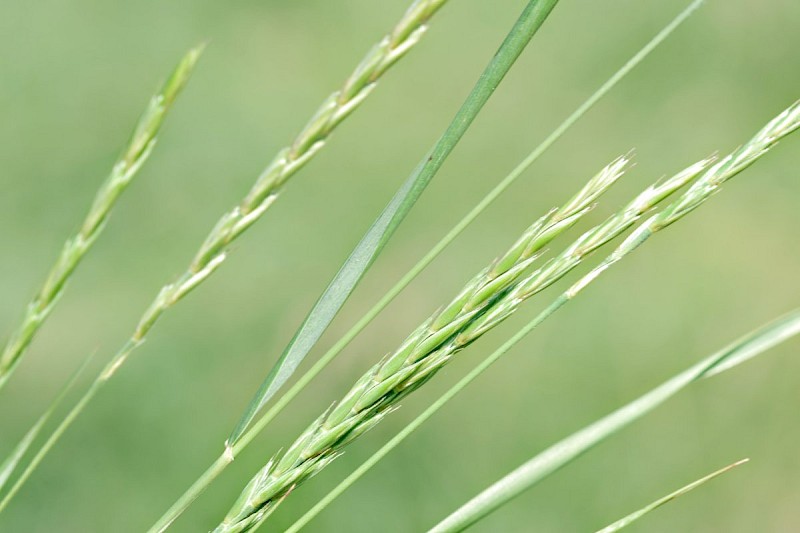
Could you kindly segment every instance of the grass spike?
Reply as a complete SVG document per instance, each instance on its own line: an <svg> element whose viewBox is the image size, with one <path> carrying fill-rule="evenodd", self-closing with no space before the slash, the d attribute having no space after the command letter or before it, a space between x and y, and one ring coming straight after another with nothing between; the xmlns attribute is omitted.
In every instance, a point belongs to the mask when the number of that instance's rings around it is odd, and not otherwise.
<svg viewBox="0 0 800 533"><path fill-rule="evenodd" d="M28 305L22 322L11 334L0 356L0 390L5 385L21 360L25 351L55 306L70 278L101 233L117 201L151 153L164 119L187 82L203 49L203 45L192 49L182 58L167 80L149 102L127 144L98 191L88 212L77 233L67 240L38 293Z"/></svg>
<svg viewBox="0 0 800 533"><path fill-rule="evenodd" d="M292 479L292 485L308 478L292 472L307 472L316 461L325 460L328 456L339 453L344 443L349 442L352 431L363 433L365 425L371 427L389 409L394 408L399 400L420 386L439 368L474 338L470 338L463 342L458 332L495 305L496 300L523 275L524 271L516 268L518 264L528 265L529 255L537 250L531 250L528 254L519 252L515 263L507 265L507 272L516 272L504 284L494 285L494 295L481 296L482 305L475 309L465 308L454 315L449 324L441 326L447 333L441 338L430 328L418 328L411 338L401 343L402 358L387 357L364 374L344 397L343 402L353 406L345 411L334 407L335 420L317 421L302 434L289 449L307 446L299 459L287 464L281 460L284 469L275 468L260 492L267 495L256 509L249 506L235 505L217 529L217 533L236 531L237 524L250 521L253 514L277 505L291 485L282 478ZM614 179L591 181L595 198L615 182L627 160L618 160L609 165L615 175ZM481 278L470 281L468 285L475 295L503 275L488 267ZM541 228L537 233L525 232L531 242L537 242L541 233L551 230L547 223L531 226ZM471 298L464 298L462 290L454 301L470 303ZM440 324L436 314L425 322L432 326ZM573 209L581 209L584 214L586 208L570 201L566 205ZM510 250L528 250L528 245L520 247L518 240ZM315 439L309 439L308 435L320 432L324 427L324 435ZM452 316L452 306L446 306L445 311ZM567 226L554 222L563 231Z"/></svg>
<svg viewBox="0 0 800 533"><path fill-rule="evenodd" d="M438 398L424 411L316 504L291 527L286 532L296 533L377 463L445 405L535 329L576 296L602 273L626 255L634 250L646 240L641 238L642 234L652 235L649 221L658 218L661 214L656 214L642 224L599 265L572 285L503 344L480 362L476 367ZM715 365L707 369L708 375L713 375L716 368L729 368L733 361L743 362L790 336L800 332L800 309L751 335L737 345L734 351ZM705 168L714 160L710 158L693 165L675 175L674 179L663 181L643 193L639 197L662 202L665 198L661 192L675 189L676 184L682 182L686 174L697 175L698 167ZM504 309L507 314L494 316L492 321L484 323L484 327L498 323L515 310L518 304L506 302ZM606 222L587 232L575 242L580 243L586 236L594 234ZM708 180L709 172L718 166L713 166L700 175L695 184L704 177ZM682 202L683 196L660 212L669 212L673 206ZM538 270L525 282L542 277ZM480 333L471 331L470 338L476 337ZM683 194L692 194L693 185ZM784 128L784 135L791 133L790 129ZM793 114L782 112L779 117ZM490 314L481 317L485 322ZM641 205L635 201L628 205ZM530 291L522 291L522 296Z"/></svg>

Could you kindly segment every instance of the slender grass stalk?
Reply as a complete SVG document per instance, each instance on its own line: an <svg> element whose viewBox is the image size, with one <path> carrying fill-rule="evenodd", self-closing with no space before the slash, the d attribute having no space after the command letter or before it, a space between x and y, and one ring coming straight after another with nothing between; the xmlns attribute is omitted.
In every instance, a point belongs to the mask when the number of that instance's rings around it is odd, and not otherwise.
<svg viewBox="0 0 800 533"><path fill-rule="evenodd" d="M254 433L245 431L265 403L285 383L325 330L369 267L473 121L513 64L555 6L558 0L530 0L526 7L447 128L428 154L404 183L358 244L314 306L287 347L262 384L232 433L225 443L225 452L175 503L153 527L154 531L161 531L168 527L233 459L237 450L248 444Z"/></svg>
<svg viewBox="0 0 800 533"><path fill-rule="evenodd" d="M74 385L81 374L88 364L92 357L90 356L83 362L51 402L45 411L36 422L26 433L20 441L12 450L0 466L0 491L1 493L17 466L57 407Z"/></svg>
<svg viewBox="0 0 800 533"><path fill-rule="evenodd" d="M278 458L274 458L254 476L222 523L217 527L216 532L246 531L261 523L294 488L317 473L338 456L343 447L375 425L405 397L424 384L455 355L516 310L521 303L564 276L595 250L613 239L628 228L642 215L699 174L709 163L704 161L669 179L648 188L617 213L585 233L564 251L528 276L523 277L542 246L571 224L573 217L560 218L561 210L546 216L529 228L510 250L465 286L453 301L420 326L398 349L369 370L341 400L324 413ZM618 174L615 168L623 159L611 165L587 185L564 209L585 209L582 198L598 184L613 181L602 176Z"/></svg>
<svg viewBox="0 0 800 533"><path fill-rule="evenodd" d="M329 96L290 146L280 151L261 174L241 203L222 216L205 239L188 268L175 282L163 286L141 318L132 335L118 351L43 445L10 493L0 503L0 512L54 444L128 358L144 341L146 336L165 311L174 305L212 274L226 259L229 245L258 219L277 198L286 182L322 148L335 128L366 99L376 86L381 76L416 44L426 31L428 19L448 0L416 0L393 30L374 46L346 81L343 87Z"/></svg>
<svg viewBox="0 0 800 533"><path fill-rule="evenodd" d="M368 268L437 172L447 157L555 6L558 0L530 0L494 56L490 61L447 129L371 227L326 289L261 385L225 444L229 452L268 401L294 372L330 323Z"/></svg>
<svg viewBox="0 0 800 533"><path fill-rule="evenodd" d="M4 386L21 360L26 349L55 306L72 274L102 232L113 208L119 197L131 182L154 148L158 133L165 117L188 80L203 48L199 46L189 51L181 60L158 92L152 97L140 118L126 146L112 168L111 172L99 189L89 210L77 233L66 241L60 254L34 299L28 304L22 323L13 331L0 356L0 390Z"/></svg>
<svg viewBox="0 0 800 533"><path fill-rule="evenodd" d="M551 146L575 123L667 37L701 4L702 0L695 0L607 80L574 111L540 144L500 182L466 215L337 342L291 387L229 448L213 462L160 519L151 531L160 531L180 514L225 468L233 457L239 454L327 365L331 363L354 338L414 279L490 205L509 187Z"/></svg>
<svg viewBox="0 0 800 533"><path fill-rule="evenodd" d="M614 533L628 526L654 510L697 488L711 480L731 470L748 462L750 460L745 458L709 474L661 498L599 530L595 533Z"/></svg>
<svg viewBox="0 0 800 533"><path fill-rule="evenodd" d="M371 468L453 398L526 336L568 302L593 281L605 270L642 244L653 232L647 230L657 215L641 225L605 260L558 297L547 307L435 401L423 412L346 478L296 522L287 532L297 532L310 521ZM702 183L721 183L746 167L768 151L779 139L798 128L798 102L775 118L744 146L706 171L685 194L661 213L675 212L675 206L690 204L697 208L699 195L704 195L700 203L709 198L708 185L697 187ZM509 315L487 313L482 320L500 320ZM749 154L747 164L731 165L724 163L734 160L743 161L742 154ZM683 210L682 217L691 210ZM741 352L740 356L746 356L747 352ZM678 218L670 217L672 223ZM653 226L662 228L667 226Z"/></svg>
<svg viewBox="0 0 800 533"><path fill-rule="evenodd" d="M462 531L607 438L642 417L691 384L721 372L719 364L727 370L768 350L800 332L800 308L795 310L747 335L720 351L701 361L630 403L564 439L534 457L479 494L430 530L437 533Z"/></svg>

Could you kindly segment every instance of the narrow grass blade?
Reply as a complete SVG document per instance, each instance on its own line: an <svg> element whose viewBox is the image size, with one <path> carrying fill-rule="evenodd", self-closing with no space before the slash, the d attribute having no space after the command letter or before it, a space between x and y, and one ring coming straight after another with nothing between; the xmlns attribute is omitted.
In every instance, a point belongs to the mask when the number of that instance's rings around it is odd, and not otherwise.
<svg viewBox="0 0 800 533"><path fill-rule="evenodd" d="M222 215L199 248L187 269L174 282L164 285L141 317L131 336L116 353L46 442L22 476L22 482L98 392L115 374L142 343L165 311L181 300L216 271L226 259L230 244L256 222L276 200L288 180L293 176L319 152L338 125L358 107L376 87L379 80L392 65L415 45L426 31L429 19L447 0L417 0L405 14L396 27L373 48L351 74L342 88L329 96L290 145L279 152L264 170L238 205Z"/></svg>
<svg viewBox="0 0 800 533"><path fill-rule="evenodd" d="M705 359L630 403L552 446L519 467L469 501L429 531L438 533L462 531L604 440L645 415L693 383L705 377L709 377L714 369L731 361L743 362L800 333L800 308L762 327L717 353ZM749 358L742 358L740 354L748 354Z"/></svg>
<svg viewBox="0 0 800 533"><path fill-rule="evenodd" d="M272 368L225 444L228 451L236 443L266 403L290 377L331 322L366 271L432 179L523 50L559 0L531 0L486 68L452 121L432 149L402 186L356 247L317 302L284 352Z"/></svg>
<svg viewBox="0 0 800 533"><path fill-rule="evenodd" d="M632 57L577 108L541 143L496 186L455 226L338 341L304 374L281 396L278 401L255 422L226 453L218 457L170 508L151 531L158 531L159 524L166 524L169 517L181 512L226 468L232 457L239 454L329 363L333 361L350 342L420 273L452 242L497 198L521 176L532 164L607 93L662 42L701 4L702 0L696 0Z"/></svg>
<svg viewBox="0 0 800 533"><path fill-rule="evenodd" d="M709 481L735 468L748 462L750 460L745 458L705 476L667 495L628 515L598 531L595 533L614 533L624 528L643 517L643 516L656 509L695 489Z"/></svg>
<svg viewBox="0 0 800 533"><path fill-rule="evenodd" d="M420 273L451 243L496 199L509 187L554 143L605 94L652 51L698 7L703 0L696 0L648 43L570 115L496 186L455 226L399 281L332 347L289 390L280 397L279 401L256 422L252 424L247 432L237 439L231 450L235 454L253 439L257 433L264 429L269 422L331 362L335 359L348 344ZM273 392L265 398L265 402L275 393Z"/></svg>
<svg viewBox="0 0 800 533"><path fill-rule="evenodd" d="M611 266L636 249L657 231L668 226L652 224L654 220L663 220L663 213L676 213L675 206L687 204L687 199L696 198L699 193L704 195L695 207L710 197L704 184L712 183L721 184L751 164L776 144L778 140L794 131L800 122L800 102L785 110L771 121L744 146L701 174L692 187L666 208L643 223L611 254L598 266L581 278L557 298L547 307L435 401L422 413L321 500L288 531L297 531L312 519L359 478L461 391L504 355L521 340L582 291ZM519 297L525 297L530 287L540 288L542 284L536 273L527 280L519 284ZM587 231L571 249L579 250L586 245L592 245L597 233ZM692 174L697 167L703 168L711 161L705 161L688 168L659 186L669 191L669 182L686 173ZM497 314L490 312L477 320L490 323L505 319L509 314L503 310ZM757 352L742 349L732 361L743 361ZM748 154L746 165L731 166L724 162L734 160L743 161L738 154ZM650 197L659 197L662 193L657 186L650 189ZM670 220L674 222L692 210L684 210L681 216ZM612 217L599 227L607 226L616 217ZM749 350L756 350L757 344L751 344ZM644 192L642 198L649 196ZM631 205L639 203L635 200Z"/></svg>
<svg viewBox="0 0 800 533"><path fill-rule="evenodd" d="M157 140L157 136L164 119L181 91L187 82L204 47L200 46L191 50L183 57L159 91L152 97L140 118L128 143L106 179L101 186L78 232L65 243L59 256L35 298L28 305L22 323L12 333L0 356L0 390L19 363L26 349L56 304L68 281L80 262L100 235L118 198L128 186L149 156Z"/></svg>
<svg viewBox="0 0 800 533"><path fill-rule="evenodd" d="M53 400L45 411L10 453L0 466L0 494L19 463L34 441L54 411L73 386L93 356L89 356L79 367Z"/></svg>

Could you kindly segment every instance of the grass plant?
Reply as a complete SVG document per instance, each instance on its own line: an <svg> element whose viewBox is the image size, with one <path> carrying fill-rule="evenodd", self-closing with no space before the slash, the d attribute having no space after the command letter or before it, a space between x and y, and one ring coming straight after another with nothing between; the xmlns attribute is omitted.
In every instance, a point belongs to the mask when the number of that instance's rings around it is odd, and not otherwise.
<svg viewBox="0 0 800 533"><path fill-rule="evenodd" d="M339 496L530 333L654 235L687 216L800 127L800 100L773 118L749 140L725 156L703 159L666 178L656 181L606 217L551 252L565 232L584 223L603 195L628 171L632 155L621 156L604 167L562 205L537 218L507 250L468 280L451 300L431 314L396 347L355 380L354 384L305 428L288 447L258 460L259 470L247 482L213 532L233 533L257 530L300 487L342 455L345 449L399 408L400 402L428 383L459 354L519 311L524 303L567 278L581 265L587 271L574 279L526 323L469 370L383 446L317 501L285 531L295 533L306 527ZM590 109L694 12L703 0L690 1L685 9L580 105L496 185L306 371L278 396L316 345L384 248L554 9L559 0L529 0L451 120L391 198L316 301L234 425L217 458L151 528L150 532L164 532L242 452L426 267L519 178ZM236 240L267 212L291 179L322 150L338 127L369 97L385 74L421 40L434 16L448 0L414 0L391 30L372 47L337 91L324 100L294 139L273 157L240 201L218 219L183 272L160 289L125 340L25 463L25 458L78 381L89 360L70 379L0 464L0 513L4 513L48 453L91 402L145 340L164 314L210 277L225 262ZM696 363L623 406L543 450L459 506L428 530L437 533L465 530L696 383L736 367L800 333L800 309L793 310ZM0 390L4 387L53 309L78 266L102 233L114 206L153 150L162 123L186 84L204 47L190 49L151 101L76 233L67 240L51 270L0 354ZM663 497L604 528L597 533L620 530L654 510L739 465L745 460L729 465ZM595 252L620 240L606 257L593 262Z"/></svg>

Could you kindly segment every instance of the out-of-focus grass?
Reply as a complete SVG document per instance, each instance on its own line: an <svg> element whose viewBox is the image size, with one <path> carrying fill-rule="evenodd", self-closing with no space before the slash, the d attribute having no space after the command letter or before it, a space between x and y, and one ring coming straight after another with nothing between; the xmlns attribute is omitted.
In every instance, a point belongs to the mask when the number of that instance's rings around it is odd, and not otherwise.
<svg viewBox="0 0 800 533"><path fill-rule="evenodd" d="M160 146L113 216L107 230L0 399L0 453L6 453L89 350L107 354L120 344L159 285L177 275L215 219L241 196L273 152L287 142L322 98L340 83L357 58L400 15L407 2L323 1L213 3L205 1L64 4L51 1L0 4L0 48L11 51L0 58L0 247L0 332L9 332L67 235L77 223L158 77L191 43L210 39L203 63L163 131ZM225 269L167 318L138 356L62 441L0 521L8 531L138 531L149 525L217 453L242 408L310 305L379 209L444 126L524 2L503 4L464 0L445 7L422 44L332 139L330 148L299 175L261 223L243 238ZM310 530L419 530L525 458L690 363L693 357L798 304L790 276L800 267L795 233L799 226L796 140L790 139L712 203L602 280L571 308L528 340L315 521ZM204 529L223 514L245 478L373 363L514 238L531 219L564 198L608 159L635 146L637 165L593 215L596 222L644 185L716 150L726 152L797 97L800 6L787 0L712 0L593 111L373 324L310 392L233 466L177 525L177 532ZM777 354L691 391L489 518L478 530L581 530L608 521L607 509L634 506L641 491L677 484L696 472L745 455L754 460L735 482L711 486L650 520L648 530L788 530L798 519L800 429L792 426L798 360ZM324 339L333 340L535 143L680 8L683 2L562 2ZM285 502L274 523L285 526L463 371L511 332L524 316L481 342L319 477Z"/></svg>

